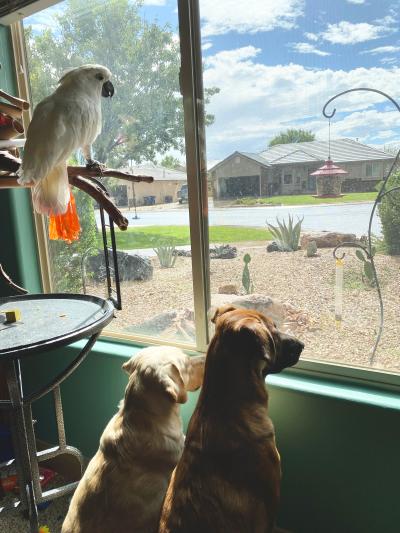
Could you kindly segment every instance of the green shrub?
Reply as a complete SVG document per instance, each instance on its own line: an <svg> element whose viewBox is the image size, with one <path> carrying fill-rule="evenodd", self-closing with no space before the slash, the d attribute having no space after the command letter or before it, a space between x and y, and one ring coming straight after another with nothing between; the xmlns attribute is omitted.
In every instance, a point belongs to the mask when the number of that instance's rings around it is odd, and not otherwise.
<svg viewBox="0 0 400 533"><path fill-rule="evenodd" d="M294 251L298 250L299 246L300 235L302 222L304 218L298 220L297 224L293 224L293 218L289 214L289 220L287 225L285 219L281 222L278 217L277 220L278 226L274 226L271 224L267 223L268 228L273 236L277 241L278 245L282 251Z"/></svg>
<svg viewBox="0 0 400 533"><path fill-rule="evenodd" d="M384 197L380 203L378 208L381 221L386 251L390 255L400 255L400 191L396 191L391 194ZM387 183L386 190L390 190L394 187L400 186L400 172L398 171L389 178Z"/></svg>

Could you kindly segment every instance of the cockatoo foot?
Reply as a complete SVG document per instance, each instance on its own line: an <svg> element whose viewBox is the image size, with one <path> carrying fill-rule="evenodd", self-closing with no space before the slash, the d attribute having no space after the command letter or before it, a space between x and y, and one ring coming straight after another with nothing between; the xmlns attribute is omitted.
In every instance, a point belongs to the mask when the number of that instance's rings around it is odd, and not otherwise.
<svg viewBox="0 0 400 533"><path fill-rule="evenodd" d="M95 160L89 159L88 161L87 159L86 167L87 169L97 171L101 176L104 170L105 170L106 166Z"/></svg>

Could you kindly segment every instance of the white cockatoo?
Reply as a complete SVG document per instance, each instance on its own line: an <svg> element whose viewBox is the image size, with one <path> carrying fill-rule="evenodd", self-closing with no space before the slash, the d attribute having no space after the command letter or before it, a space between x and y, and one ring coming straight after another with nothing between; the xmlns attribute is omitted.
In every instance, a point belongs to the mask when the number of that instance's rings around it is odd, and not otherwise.
<svg viewBox="0 0 400 533"><path fill-rule="evenodd" d="M110 80L111 72L103 65L87 64L69 71L60 79L58 88L36 106L28 129L18 181L21 185L33 182L33 202L36 212L43 214L62 214L66 211L70 196L70 192L67 171L67 160L74 151L81 148L89 166L97 163L92 160L91 145L101 131L101 97L111 97L114 93L114 88Z"/></svg>

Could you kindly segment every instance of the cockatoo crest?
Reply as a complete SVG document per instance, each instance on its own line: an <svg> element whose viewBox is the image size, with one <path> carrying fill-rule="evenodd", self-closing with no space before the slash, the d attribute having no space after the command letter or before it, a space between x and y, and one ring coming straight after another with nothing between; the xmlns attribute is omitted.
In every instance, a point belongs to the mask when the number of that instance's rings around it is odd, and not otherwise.
<svg viewBox="0 0 400 533"><path fill-rule="evenodd" d="M24 184L34 182L33 191L33 202L36 212L44 214L65 214L70 196L67 169L67 160L75 150L82 148L87 154L101 129L101 96L113 96L114 89L110 81L111 73L105 66L88 64L70 70L63 75L56 90L36 106L28 130L18 182Z"/></svg>

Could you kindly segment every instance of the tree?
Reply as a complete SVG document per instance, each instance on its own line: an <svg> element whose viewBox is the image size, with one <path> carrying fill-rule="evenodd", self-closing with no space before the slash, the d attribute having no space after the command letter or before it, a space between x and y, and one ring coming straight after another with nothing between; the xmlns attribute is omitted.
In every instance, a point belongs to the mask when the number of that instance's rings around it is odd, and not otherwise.
<svg viewBox="0 0 400 533"><path fill-rule="evenodd" d="M112 100L103 102L103 130L93 146L96 159L111 166L125 165L129 159L139 163L145 160L155 161L156 154L166 153L170 149L183 150L183 109L179 86L180 53L178 43L171 28L167 25L162 26L142 20L139 12L140 4L126 0L112 0L99 4L98 0L86 0L84 11L81 0L68 0L65 11L60 15L56 15L54 29L48 29L36 35L30 27L25 30L29 41L28 54L33 102L37 103L54 89L60 76L66 69L86 63L100 63L110 68L116 92ZM209 114L205 119L209 125L215 118ZM214 88L207 93L209 98L219 90Z"/></svg>
<svg viewBox="0 0 400 533"><path fill-rule="evenodd" d="M396 191L391 194L384 196L378 207L380 219L381 219L383 236L386 250L389 255L400 255L400 191ZM391 175L387 181L386 190L388 191L396 187L400 187L400 170Z"/></svg>
<svg viewBox="0 0 400 533"><path fill-rule="evenodd" d="M177 169L181 169L182 165L182 162L178 159L170 155L166 155L160 162L161 166L174 170Z"/></svg>
<svg viewBox="0 0 400 533"><path fill-rule="evenodd" d="M311 141L315 140L315 134L308 130L298 129L288 129L284 132L281 132L270 141L269 144L270 147L279 144L284 144L304 142Z"/></svg>

